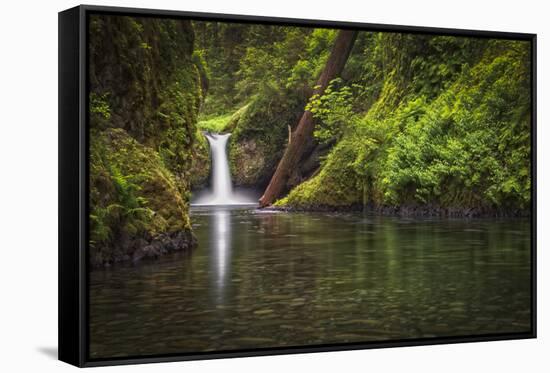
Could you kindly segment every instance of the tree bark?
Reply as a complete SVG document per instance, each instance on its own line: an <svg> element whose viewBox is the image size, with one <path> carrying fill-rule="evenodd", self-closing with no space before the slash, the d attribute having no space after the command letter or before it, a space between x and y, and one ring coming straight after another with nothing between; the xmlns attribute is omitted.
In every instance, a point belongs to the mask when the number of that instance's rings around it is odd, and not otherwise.
<svg viewBox="0 0 550 373"><path fill-rule="evenodd" d="M314 125L313 116L310 111L305 110L295 130L292 134L284 154L278 165L276 170L269 184L259 202L260 207L265 207L272 204L280 195L284 189L290 174L295 169L303 154L304 146L313 136ZM349 30L341 30L337 36L330 55L313 91L312 96L323 94L330 81L340 75L345 65L357 36L357 31Z"/></svg>

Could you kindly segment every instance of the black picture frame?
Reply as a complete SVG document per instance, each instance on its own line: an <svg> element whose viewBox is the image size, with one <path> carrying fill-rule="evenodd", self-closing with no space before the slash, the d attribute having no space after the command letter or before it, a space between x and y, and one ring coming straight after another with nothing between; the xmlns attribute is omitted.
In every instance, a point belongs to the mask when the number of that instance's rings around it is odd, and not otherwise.
<svg viewBox="0 0 550 373"><path fill-rule="evenodd" d="M59 360L81 367L192 360L335 351L377 348L536 338L536 308L537 304L536 289L536 215L536 92L536 34L502 32L344 22L190 12L162 10L81 5L59 13L59 77L59 245L58 249L59 313ZM88 355L88 258L87 254L88 230L88 146L88 89L87 20L90 14L105 14L156 17L263 24L324 27L373 31L384 31L504 39L524 40L531 42L531 86L532 90L531 111L531 173L532 177L531 190L531 328L530 332L494 334L471 336L429 338L288 348L279 348L183 354L173 354L102 359L90 359Z"/></svg>

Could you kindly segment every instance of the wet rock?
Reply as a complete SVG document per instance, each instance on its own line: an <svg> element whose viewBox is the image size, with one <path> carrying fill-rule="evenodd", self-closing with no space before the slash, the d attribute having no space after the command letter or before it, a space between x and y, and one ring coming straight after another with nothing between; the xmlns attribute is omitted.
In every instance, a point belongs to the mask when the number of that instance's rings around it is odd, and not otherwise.
<svg viewBox="0 0 550 373"><path fill-rule="evenodd" d="M187 231L181 231L160 235L144 245L145 240L140 240L141 245L134 252L131 259L136 262L145 258L156 258L174 251L185 251L194 248L197 244L197 240L191 232Z"/></svg>
<svg viewBox="0 0 550 373"><path fill-rule="evenodd" d="M436 205L412 205L390 206L385 205L381 206L354 204L355 205L341 206L313 205L296 207L294 206L271 206L261 210L266 211L303 212L325 212L342 214L361 211L387 216L414 217L435 217L458 218L503 217L529 217L531 212L517 209L501 209L484 207L448 207Z"/></svg>

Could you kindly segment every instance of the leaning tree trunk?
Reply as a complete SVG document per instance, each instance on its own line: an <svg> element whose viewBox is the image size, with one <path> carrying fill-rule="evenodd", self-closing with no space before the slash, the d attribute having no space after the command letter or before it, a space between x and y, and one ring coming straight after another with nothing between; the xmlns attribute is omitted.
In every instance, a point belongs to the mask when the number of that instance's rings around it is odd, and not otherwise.
<svg viewBox="0 0 550 373"><path fill-rule="evenodd" d="M313 115L310 111L305 110L295 130L291 135L289 143L268 186L259 201L260 207L264 207L272 204L275 200L283 191L291 173L295 169L303 154L304 148L308 141L312 139L314 127ZM323 94L330 81L337 77L342 72L350 53L357 35L357 31L349 30L341 30L338 34L333 47L331 53L313 91L312 96Z"/></svg>

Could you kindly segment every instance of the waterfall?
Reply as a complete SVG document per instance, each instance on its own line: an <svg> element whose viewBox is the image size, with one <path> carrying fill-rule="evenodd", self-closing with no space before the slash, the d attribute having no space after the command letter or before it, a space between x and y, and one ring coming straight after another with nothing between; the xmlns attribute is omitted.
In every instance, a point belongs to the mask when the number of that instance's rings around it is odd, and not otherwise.
<svg viewBox="0 0 550 373"><path fill-rule="evenodd" d="M228 140L231 134L206 134L210 147L212 165L211 190L197 198L193 205L232 205L253 204L257 203L254 200L238 194L233 191L227 153L227 146Z"/></svg>
<svg viewBox="0 0 550 373"><path fill-rule="evenodd" d="M221 135L211 135L207 136L210 146L212 157L212 182L213 194L211 204L221 204L230 203L232 195L232 189L228 159L226 149L227 142L229 138L230 134L225 134Z"/></svg>

